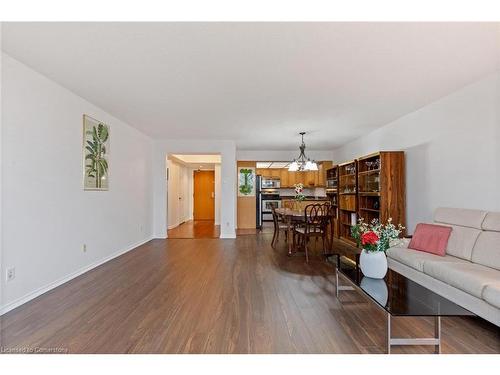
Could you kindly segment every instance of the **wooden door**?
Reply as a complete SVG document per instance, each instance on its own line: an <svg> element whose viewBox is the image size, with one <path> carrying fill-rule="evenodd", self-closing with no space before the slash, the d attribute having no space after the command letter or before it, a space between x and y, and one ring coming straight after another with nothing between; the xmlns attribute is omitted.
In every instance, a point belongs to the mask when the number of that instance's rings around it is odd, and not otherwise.
<svg viewBox="0 0 500 375"><path fill-rule="evenodd" d="M308 187L312 187L315 186L315 178L316 172L314 171L309 171L305 172L304 182L304 186Z"/></svg>
<svg viewBox="0 0 500 375"><path fill-rule="evenodd" d="M282 170L273 168L269 170L271 170L271 176L275 178L280 178L281 176L281 171Z"/></svg>
<svg viewBox="0 0 500 375"><path fill-rule="evenodd" d="M215 212L215 180L214 171L194 171L194 220L214 220Z"/></svg>
<svg viewBox="0 0 500 375"><path fill-rule="evenodd" d="M318 166L318 171L316 172L315 179L315 185L318 186L324 187L326 184L324 180L324 170L323 163L319 163Z"/></svg>
<svg viewBox="0 0 500 375"><path fill-rule="evenodd" d="M293 185L297 183L296 176L297 172L288 172L288 187L292 187L293 189Z"/></svg>
<svg viewBox="0 0 500 375"><path fill-rule="evenodd" d="M281 187L286 187L290 186L289 183L288 175L289 173L287 169L281 169L280 172L280 180Z"/></svg>

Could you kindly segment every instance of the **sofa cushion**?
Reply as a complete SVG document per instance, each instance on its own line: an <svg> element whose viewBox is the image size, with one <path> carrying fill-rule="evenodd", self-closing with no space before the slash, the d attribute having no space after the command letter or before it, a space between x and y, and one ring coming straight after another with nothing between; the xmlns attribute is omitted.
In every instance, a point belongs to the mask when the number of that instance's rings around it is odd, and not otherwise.
<svg viewBox="0 0 500 375"><path fill-rule="evenodd" d="M488 212L483 222L482 227L483 230L500 232L500 212Z"/></svg>
<svg viewBox="0 0 500 375"><path fill-rule="evenodd" d="M424 273L454 287L473 295L478 298L482 298L483 289L488 285L500 281L500 271L487 267L469 262L442 262L430 260L425 262L423 267Z"/></svg>
<svg viewBox="0 0 500 375"><path fill-rule="evenodd" d="M473 228L480 229L486 215L487 211L469 209L447 208L437 208L434 217L434 221L440 223L462 226Z"/></svg>
<svg viewBox="0 0 500 375"><path fill-rule="evenodd" d="M446 254L461 258L470 261L472 257L472 251L478 237L482 230L466 227L454 225L449 225L453 228L449 238L447 247Z"/></svg>
<svg viewBox="0 0 500 375"><path fill-rule="evenodd" d="M477 263L482 265L500 270L500 232L487 231L483 231L479 236L473 249L472 256L472 262Z"/></svg>
<svg viewBox="0 0 500 375"><path fill-rule="evenodd" d="M390 258L395 260L405 265L421 272L423 272L424 268L424 264L426 261L449 262L461 262L465 263L466 261L452 256L446 255L444 257L420 251L399 247L393 247L387 250L386 255Z"/></svg>
<svg viewBox="0 0 500 375"><path fill-rule="evenodd" d="M441 225L418 223L408 248L416 250L422 251L441 256L445 256L448 240L452 230L452 228L448 226L443 226Z"/></svg>
<svg viewBox="0 0 500 375"><path fill-rule="evenodd" d="M483 291L483 299L490 304L500 309L500 280L499 282L486 285Z"/></svg>

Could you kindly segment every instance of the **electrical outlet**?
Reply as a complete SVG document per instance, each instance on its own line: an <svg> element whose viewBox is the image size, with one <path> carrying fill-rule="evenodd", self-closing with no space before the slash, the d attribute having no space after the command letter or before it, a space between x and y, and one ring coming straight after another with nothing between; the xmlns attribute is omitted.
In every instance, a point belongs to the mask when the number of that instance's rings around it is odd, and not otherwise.
<svg viewBox="0 0 500 375"><path fill-rule="evenodd" d="M12 268L8 268L6 271L6 281L13 281L11 280L15 279L15 269L13 266Z"/></svg>
<svg viewBox="0 0 500 375"><path fill-rule="evenodd" d="M84 253L87 252L87 246L88 245L84 244L83 243L82 250Z"/></svg>

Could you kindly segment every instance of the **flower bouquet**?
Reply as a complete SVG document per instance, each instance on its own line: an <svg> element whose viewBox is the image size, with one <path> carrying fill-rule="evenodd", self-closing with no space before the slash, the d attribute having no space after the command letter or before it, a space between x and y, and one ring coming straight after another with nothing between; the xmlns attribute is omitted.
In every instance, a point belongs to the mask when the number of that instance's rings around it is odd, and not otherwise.
<svg viewBox="0 0 500 375"><path fill-rule="evenodd" d="M305 200L305 195L303 194L304 186L302 183L296 183L298 184L294 184L295 194L295 200L299 202Z"/></svg>
<svg viewBox="0 0 500 375"><path fill-rule="evenodd" d="M360 256L360 268L365 276L380 279L384 277L387 271L387 261L385 253L390 247L398 244L400 236L405 228L400 223L396 227L392 222L392 218L389 218L386 224L382 224L376 218L369 224L365 223L362 217L355 226L351 226L351 235L356 241L359 248L360 245L363 249Z"/></svg>

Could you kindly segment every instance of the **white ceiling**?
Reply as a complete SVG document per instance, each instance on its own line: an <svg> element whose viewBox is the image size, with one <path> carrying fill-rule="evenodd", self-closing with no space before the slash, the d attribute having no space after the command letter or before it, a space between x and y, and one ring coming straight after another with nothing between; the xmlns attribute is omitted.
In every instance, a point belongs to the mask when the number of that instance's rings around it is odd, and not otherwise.
<svg viewBox="0 0 500 375"><path fill-rule="evenodd" d="M194 155L188 154L169 154L168 159L185 166L191 168L201 170L214 170L216 164L220 166L221 160L221 155L206 155L198 154Z"/></svg>
<svg viewBox="0 0 500 375"><path fill-rule="evenodd" d="M290 162L282 162L268 161L266 162L256 162L256 168L262 169L275 168L279 169L284 168L288 168L290 164Z"/></svg>
<svg viewBox="0 0 500 375"><path fill-rule="evenodd" d="M212 164L217 163L221 163L221 157L220 155L212 154L208 155L198 154L172 154L171 156L182 161L186 163L208 163Z"/></svg>
<svg viewBox="0 0 500 375"><path fill-rule="evenodd" d="M300 143L299 130L307 131L306 142L309 150L329 150L415 110L500 68L500 24L488 23L163 23L3 23L3 51L153 137L175 139L234 139L241 150L295 150Z"/></svg>

